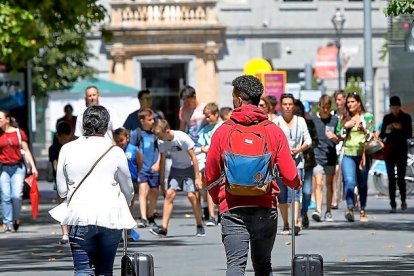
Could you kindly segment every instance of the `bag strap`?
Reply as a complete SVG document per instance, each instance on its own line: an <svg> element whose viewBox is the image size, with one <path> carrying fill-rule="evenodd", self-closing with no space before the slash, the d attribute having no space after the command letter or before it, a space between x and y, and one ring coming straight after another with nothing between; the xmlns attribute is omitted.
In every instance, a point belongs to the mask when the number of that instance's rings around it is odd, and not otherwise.
<svg viewBox="0 0 414 276"><path fill-rule="evenodd" d="M17 136L20 149L23 149L22 144L22 140L20 130L21 129L17 128L16 133Z"/></svg>
<svg viewBox="0 0 414 276"><path fill-rule="evenodd" d="M68 206L74 195L81 185L92 172L96 166L103 158L115 145L110 145L112 146L108 148L95 162L88 172L79 183L72 194L73 195L69 198L68 198L67 202Z"/></svg>

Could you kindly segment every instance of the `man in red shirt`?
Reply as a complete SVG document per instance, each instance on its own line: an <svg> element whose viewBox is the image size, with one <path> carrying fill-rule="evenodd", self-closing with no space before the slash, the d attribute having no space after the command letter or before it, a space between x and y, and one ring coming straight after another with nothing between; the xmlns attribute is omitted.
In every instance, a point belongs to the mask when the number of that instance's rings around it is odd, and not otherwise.
<svg viewBox="0 0 414 276"><path fill-rule="evenodd" d="M277 202L276 197L280 191L276 181L272 180L272 186L266 194L254 196L240 196L232 194L226 188L227 180L225 176L219 185L211 185L209 191L215 204L219 205L222 227L222 238L227 258L227 275L244 275L250 243L251 249L251 257L255 275L272 275L271 256L277 230ZM244 126L252 126L267 120L267 116L258 106L264 87L256 77L244 75L233 80L233 101L234 109L230 120L236 124L240 124ZM296 189L300 188L301 182L284 133L275 124L271 123L265 126L265 133L268 149L271 154L270 162L272 167L276 164L280 177L285 184ZM224 159L225 152L229 152L232 140L228 141L228 137L234 126L226 123L219 127L213 136L206 163L205 175L207 185L215 182L220 179L224 168Z"/></svg>

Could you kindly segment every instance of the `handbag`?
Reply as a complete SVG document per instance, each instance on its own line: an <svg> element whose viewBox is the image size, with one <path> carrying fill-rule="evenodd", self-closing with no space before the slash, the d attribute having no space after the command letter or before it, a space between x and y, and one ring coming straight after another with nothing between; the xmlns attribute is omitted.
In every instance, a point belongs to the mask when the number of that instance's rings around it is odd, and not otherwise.
<svg viewBox="0 0 414 276"><path fill-rule="evenodd" d="M95 162L87 173L82 179L77 186L73 192L70 198L66 198L63 202L54 208L49 211L49 214L56 220L60 222L62 222L66 216L69 204L76 192L89 175L90 175L96 166L103 158L115 145L111 145Z"/></svg>
<svg viewBox="0 0 414 276"><path fill-rule="evenodd" d="M374 136L371 140L366 142L364 145L364 150L367 155L372 155L380 151L384 148L384 144L378 137Z"/></svg>
<svg viewBox="0 0 414 276"><path fill-rule="evenodd" d="M17 129L16 134L17 134L20 150L20 151L22 158L23 165L25 166L26 176L31 175L32 173L32 167L29 161L28 161L26 153L22 146L22 141L21 134L19 129Z"/></svg>

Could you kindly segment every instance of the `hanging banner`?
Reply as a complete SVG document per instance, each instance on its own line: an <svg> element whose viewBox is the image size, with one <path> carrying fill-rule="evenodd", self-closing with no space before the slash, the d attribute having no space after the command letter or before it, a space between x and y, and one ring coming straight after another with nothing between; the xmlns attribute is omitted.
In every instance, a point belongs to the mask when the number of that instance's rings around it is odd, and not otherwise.
<svg viewBox="0 0 414 276"><path fill-rule="evenodd" d="M13 73L15 74L7 73L0 73L0 109L5 110L9 110L25 106L25 96L24 89L25 85L24 80L24 73Z"/></svg>
<svg viewBox="0 0 414 276"><path fill-rule="evenodd" d="M337 47L334 45L330 45L332 46L321 47L318 49L315 63L314 64L314 75L316 78L327 79L334 79L338 77L337 70Z"/></svg>
<svg viewBox="0 0 414 276"><path fill-rule="evenodd" d="M285 92L287 76L286 71L271 71L273 72L257 74L256 76L260 79L264 87L266 97L270 95L274 96L279 100L283 92L284 93Z"/></svg>

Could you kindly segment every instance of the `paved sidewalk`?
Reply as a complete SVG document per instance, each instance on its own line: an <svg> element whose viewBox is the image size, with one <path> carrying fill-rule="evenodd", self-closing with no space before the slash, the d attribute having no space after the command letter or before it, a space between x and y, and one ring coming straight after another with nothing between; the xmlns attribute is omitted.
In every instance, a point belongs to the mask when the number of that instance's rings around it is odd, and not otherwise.
<svg viewBox="0 0 414 276"><path fill-rule="evenodd" d="M312 221L310 229L302 231L297 238L297 253L317 253L323 255L325 275L414 275L414 197L410 196L407 202L409 208L405 213L389 214L388 199L370 194L368 201L369 222L363 223L357 221L353 223L344 222L344 203L333 213L335 221L330 223L326 222L317 223ZM130 250L151 253L155 260L155 275L160 276L194 276L192 275L205 276L225 275L225 254L222 246L219 227L206 227L206 237L195 237L196 230L189 203L184 195L180 195L175 202L174 214L169 231L169 237L162 239L153 236L145 229L139 229L141 240L130 243ZM25 275L47 276L52 275L71 275L73 271L69 245L63 246L58 244L60 237L60 228L46 212L56 204L52 201L54 194L51 183L41 182L40 187L42 195L39 218L35 221L31 220L29 204L25 203L21 228L18 233L0 234L0 276ZM291 256L290 237L278 235L272 255L274 275L290 275L290 260ZM120 275L120 258L123 250L120 245L115 263L114 275ZM250 261L247 267L246 275L254 275Z"/></svg>

